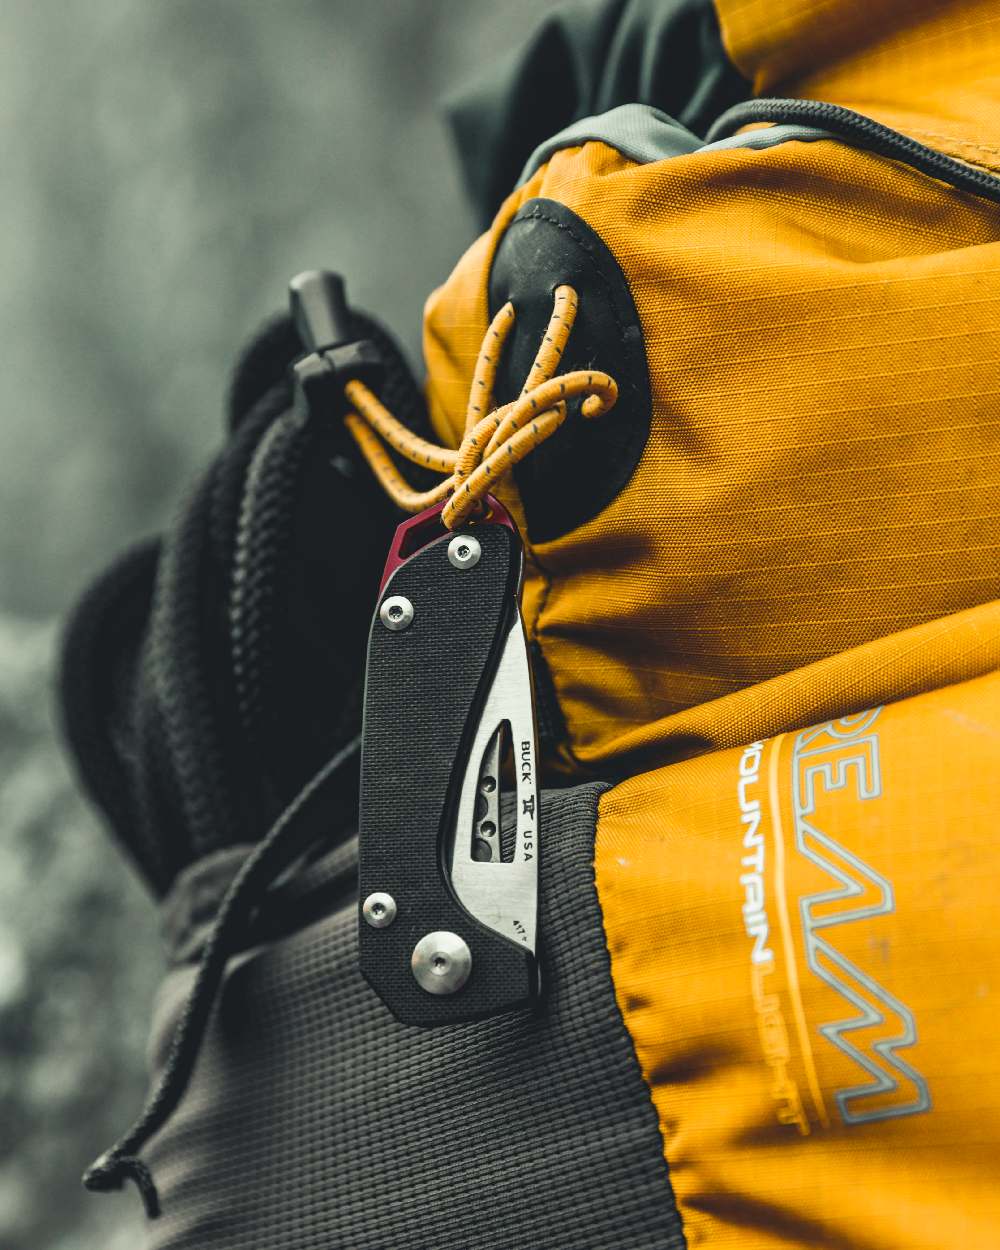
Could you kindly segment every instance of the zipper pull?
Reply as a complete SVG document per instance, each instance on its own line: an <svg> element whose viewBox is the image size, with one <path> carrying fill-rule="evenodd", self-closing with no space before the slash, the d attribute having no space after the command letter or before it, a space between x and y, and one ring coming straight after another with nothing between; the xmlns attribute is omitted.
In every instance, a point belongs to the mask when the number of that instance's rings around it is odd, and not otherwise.
<svg viewBox="0 0 1000 1250"><path fill-rule="evenodd" d="M358 338L353 331L343 277L331 271L312 270L300 273L291 280L289 291L291 315L307 353L292 366L297 391L304 413L328 414L342 410L344 383L352 379L362 381L376 390L384 375L384 365L377 348L371 340Z"/></svg>

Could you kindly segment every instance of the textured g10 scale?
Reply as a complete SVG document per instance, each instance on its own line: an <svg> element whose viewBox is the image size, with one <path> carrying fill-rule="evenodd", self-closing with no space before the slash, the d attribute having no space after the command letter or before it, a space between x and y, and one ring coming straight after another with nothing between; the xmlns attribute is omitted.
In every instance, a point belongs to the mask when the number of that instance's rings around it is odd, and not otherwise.
<svg viewBox="0 0 1000 1250"><path fill-rule="evenodd" d="M393 627L389 613L375 612L368 650L361 785L359 907L373 894L389 895L397 908L391 924L376 926L359 914L360 969L398 1020L420 1026L474 1020L528 1003L536 992L537 974L533 950L481 924L458 900L449 880L450 841L472 741L515 616L522 555L518 535L505 524L481 523L473 527L482 555L472 567L456 567L448 558L449 533L428 544L396 568L383 587L378 608L398 597L412 604L412 620L403 628ZM471 972L458 991L433 994L419 984L410 963L418 943L429 934L441 932L458 936L472 953ZM460 827L454 836L468 840L471 855L471 831Z"/></svg>

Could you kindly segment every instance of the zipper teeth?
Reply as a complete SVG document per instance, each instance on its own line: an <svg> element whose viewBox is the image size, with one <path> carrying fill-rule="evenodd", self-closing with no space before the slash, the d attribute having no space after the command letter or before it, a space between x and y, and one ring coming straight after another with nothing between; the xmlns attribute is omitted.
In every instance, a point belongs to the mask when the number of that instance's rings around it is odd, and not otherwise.
<svg viewBox="0 0 1000 1250"><path fill-rule="evenodd" d="M732 107L716 120L706 136L706 144L728 137L741 127L756 122L787 123L806 123L820 127L846 139L853 140L866 149L908 165L919 172L992 203L1000 204L1000 178L929 147L860 113L823 101L767 98L745 101Z"/></svg>

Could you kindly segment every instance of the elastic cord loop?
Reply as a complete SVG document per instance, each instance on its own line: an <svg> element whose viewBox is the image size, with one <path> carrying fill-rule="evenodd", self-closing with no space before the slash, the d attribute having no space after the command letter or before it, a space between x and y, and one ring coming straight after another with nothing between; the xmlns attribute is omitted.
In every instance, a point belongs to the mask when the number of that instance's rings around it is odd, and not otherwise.
<svg viewBox="0 0 1000 1250"><path fill-rule="evenodd" d="M401 509L414 513L448 498L440 518L447 529L457 528L480 509L486 495L506 474L561 426L567 415L567 400L581 398L581 414L586 420L601 416L617 402L618 388L614 379L599 370L581 370L555 376L577 315L578 297L573 287L563 284L555 290L553 309L536 357L517 400L492 410L493 389L501 354L515 321L515 311L510 302L500 309L488 327L475 366L466 415L466 433L458 450L438 446L420 438L395 419L363 381L351 380L345 384L345 396L354 409L344 416L346 426L384 490ZM412 489L398 470L383 442L410 462L448 475L436 487L422 492Z"/></svg>

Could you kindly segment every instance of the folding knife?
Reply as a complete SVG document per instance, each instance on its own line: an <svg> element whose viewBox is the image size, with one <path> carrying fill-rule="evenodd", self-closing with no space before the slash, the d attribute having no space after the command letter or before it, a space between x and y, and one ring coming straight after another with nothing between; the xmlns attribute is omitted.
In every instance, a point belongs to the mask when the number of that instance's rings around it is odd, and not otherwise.
<svg viewBox="0 0 1000 1250"><path fill-rule="evenodd" d="M430 1025L473 1020L528 1004L538 991L536 947L539 811L536 732L530 669L519 605L524 552L514 523L500 503L490 497L488 516L453 533L443 529L440 504L400 525L390 550L369 638L362 747L359 874L359 954L362 973L395 1016L404 1023Z"/></svg>

